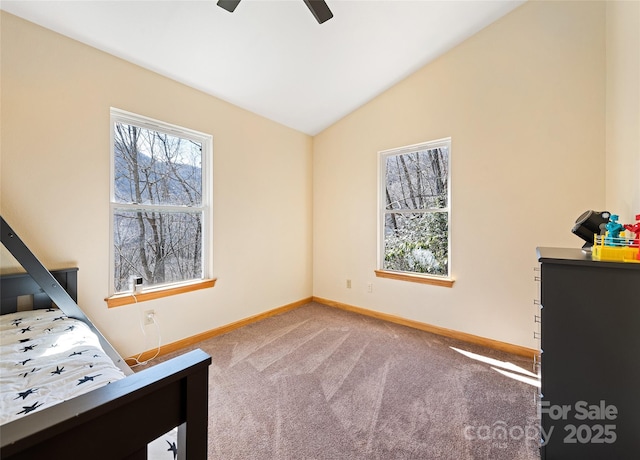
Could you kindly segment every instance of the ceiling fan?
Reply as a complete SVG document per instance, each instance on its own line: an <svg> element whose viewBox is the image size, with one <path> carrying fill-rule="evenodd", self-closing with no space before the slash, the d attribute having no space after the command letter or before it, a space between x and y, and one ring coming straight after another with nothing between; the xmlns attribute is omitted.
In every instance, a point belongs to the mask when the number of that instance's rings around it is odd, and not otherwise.
<svg viewBox="0 0 640 460"><path fill-rule="evenodd" d="M334 16L324 0L303 0L314 16L320 25ZM218 0L217 5L230 12L233 12L240 2L240 0Z"/></svg>

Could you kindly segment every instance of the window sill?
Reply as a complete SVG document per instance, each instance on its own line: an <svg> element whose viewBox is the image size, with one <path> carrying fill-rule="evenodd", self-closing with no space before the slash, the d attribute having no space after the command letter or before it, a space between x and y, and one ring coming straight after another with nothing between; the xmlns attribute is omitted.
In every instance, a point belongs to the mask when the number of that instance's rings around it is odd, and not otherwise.
<svg viewBox="0 0 640 460"><path fill-rule="evenodd" d="M426 275L398 272L383 270L375 270L376 277L386 278L417 283L433 285L451 288L456 280L450 279L452 278L437 277Z"/></svg>
<svg viewBox="0 0 640 460"><path fill-rule="evenodd" d="M202 280L191 283L183 284L176 286L145 290L137 293L123 293L111 296L105 299L109 308L132 304L156 299L180 294L202 289L211 288L215 286L216 279L210 279Z"/></svg>

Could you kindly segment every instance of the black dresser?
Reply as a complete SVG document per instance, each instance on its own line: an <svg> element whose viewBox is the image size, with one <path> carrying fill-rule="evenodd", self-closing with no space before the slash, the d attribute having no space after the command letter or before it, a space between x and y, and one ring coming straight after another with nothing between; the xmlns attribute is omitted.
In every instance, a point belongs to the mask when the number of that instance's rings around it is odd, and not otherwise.
<svg viewBox="0 0 640 460"><path fill-rule="evenodd" d="M543 440L541 450L542 460L640 459L640 263L597 262L580 249L538 248L541 283L541 433Z"/></svg>

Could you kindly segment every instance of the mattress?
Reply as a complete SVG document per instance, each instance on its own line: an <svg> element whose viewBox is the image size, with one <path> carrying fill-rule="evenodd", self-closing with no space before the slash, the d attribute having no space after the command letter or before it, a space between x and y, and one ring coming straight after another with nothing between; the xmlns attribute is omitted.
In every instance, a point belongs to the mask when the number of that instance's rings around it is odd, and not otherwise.
<svg viewBox="0 0 640 460"><path fill-rule="evenodd" d="M57 308L46 309L13 313L0 316L0 386L1 392L0 425L88 392L125 377L101 348L98 338L84 322L66 316Z"/></svg>

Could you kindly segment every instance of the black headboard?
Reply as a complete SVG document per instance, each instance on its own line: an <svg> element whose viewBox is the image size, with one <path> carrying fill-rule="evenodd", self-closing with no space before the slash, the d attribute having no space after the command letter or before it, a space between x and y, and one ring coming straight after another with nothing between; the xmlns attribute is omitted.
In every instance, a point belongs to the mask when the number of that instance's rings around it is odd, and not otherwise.
<svg viewBox="0 0 640 460"><path fill-rule="evenodd" d="M17 311L18 303L18 298L22 296L32 296L32 309L37 309L48 308L52 306L52 302L50 298L28 273L19 273L17 274L3 275L0 279L1 314L13 313ZM78 267L51 271L52 275L76 303L77 301L77 277Z"/></svg>

